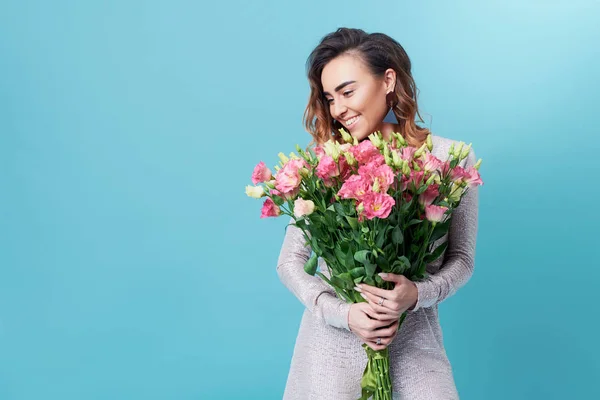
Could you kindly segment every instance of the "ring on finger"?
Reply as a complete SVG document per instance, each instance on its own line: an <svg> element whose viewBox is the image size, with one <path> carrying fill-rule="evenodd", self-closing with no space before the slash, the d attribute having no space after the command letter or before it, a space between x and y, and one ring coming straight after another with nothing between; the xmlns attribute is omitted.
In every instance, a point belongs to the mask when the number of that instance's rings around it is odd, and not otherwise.
<svg viewBox="0 0 600 400"><path fill-rule="evenodd" d="M378 337L376 343L377 345L381 345L381 339L382 338Z"/></svg>
<svg viewBox="0 0 600 400"><path fill-rule="evenodd" d="M380 299L378 303L379 306L382 306L385 300L385 298L381 297L380 298Z"/></svg>

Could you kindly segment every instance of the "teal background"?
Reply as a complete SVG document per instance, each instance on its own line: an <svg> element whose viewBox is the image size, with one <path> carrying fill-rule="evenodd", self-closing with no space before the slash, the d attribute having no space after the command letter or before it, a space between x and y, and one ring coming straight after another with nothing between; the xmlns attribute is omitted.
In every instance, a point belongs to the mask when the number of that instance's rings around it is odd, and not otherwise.
<svg viewBox="0 0 600 400"><path fill-rule="evenodd" d="M330 2L54 1L2 1L0 11L0 399L281 399L303 306L279 281L275 271L286 219L259 219L260 202L244 195L254 165L262 160L272 167L280 150L288 153L311 139L300 124L309 91L303 68L308 54L323 35L341 26L384 32L402 42L411 58L423 116L435 134L471 143L483 161L479 227L475 274L469 284L440 306L445 342L462 399L600 399L600 372L597 312L599 272L594 232L600 220L597 212L600 80L600 3L593 1L334 1Z"/></svg>

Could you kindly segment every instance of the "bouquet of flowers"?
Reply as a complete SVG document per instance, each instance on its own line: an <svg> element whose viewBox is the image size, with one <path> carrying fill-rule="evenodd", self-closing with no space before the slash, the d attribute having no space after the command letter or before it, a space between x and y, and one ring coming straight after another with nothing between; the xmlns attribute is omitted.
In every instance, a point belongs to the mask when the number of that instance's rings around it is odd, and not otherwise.
<svg viewBox="0 0 600 400"><path fill-rule="evenodd" d="M287 215L293 218L293 224L301 229L313 253L303 268L311 275L317 274L332 287L340 298L350 303L367 301L354 289L357 284L362 283L390 290L394 284L381 278L379 272L400 274L414 281L426 278L426 265L439 258L447 246L447 241L434 247L436 241L448 232L453 211L467 190L483 183L478 172L482 160L466 170L458 165L469 153L471 147L462 142L450 148L447 160L442 161L430 153L433 147L431 134L420 148L410 147L400 133L392 133L390 140L384 140L380 132L375 132L360 143L343 129L340 129L344 143L331 141L303 150L296 145L297 154L279 154L280 161L274 176L262 161L255 168L252 175L253 186L246 186L246 195L255 198L266 197L262 207L261 218ZM371 396L378 400L392 400L392 388L389 372L389 348L377 352L364 343L368 359L361 383L363 400ZM325 261L329 274L329 278L317 269L319 256ZM399 318L398 330L406 316L405 311Z"/></svg>

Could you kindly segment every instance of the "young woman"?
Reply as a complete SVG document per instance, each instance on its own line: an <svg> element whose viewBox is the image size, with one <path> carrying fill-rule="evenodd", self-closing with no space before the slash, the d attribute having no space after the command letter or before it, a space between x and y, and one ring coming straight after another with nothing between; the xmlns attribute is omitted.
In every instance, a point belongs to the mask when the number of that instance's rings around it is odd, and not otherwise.
<svg viewBox="0 0 600 400"><path fill-rule="evenodd" d="M368 358L361 344L366 343L376 351L389 347L394 398L413 400L446 400L459 399L451 366L446 354L438 314L438 304L453 294L468 281L473 272L478 216L478 192L476 187L468 190L454 213L449 232L442 240L448 240L449 244L443 256L427 266L428 278L414 283L401 275L390 274L386 279L396 283L394 290L385 290L367 285L360 285L368 303L349 304L335 296L334 289L319 277L306 274L303 267L310 254L300 229L292 225L288 226L276 267L281 281L306 306L297 338L283 399L357 400L360 396L360 382ZM399 132L412 146L420 147L430 131L415 124L418 113L415 84L411 74L411 63L402 46L389 36L379 33L368 34L362 30L341 28L324 37L310 55L307 64L311 93L304 117L307 130L318 144L340 136L338 129L343 127L360 142L377 130L388 140L391 132ZM433 155L445 161L453 140L433 135ZM466 168L476 163L473 150L460 165ZM397 124L382 121L391 109L396 117ZM409 313L398 331L398 319L406 309ZM320 271L328 275L327 269L320 258Z"/></svg>

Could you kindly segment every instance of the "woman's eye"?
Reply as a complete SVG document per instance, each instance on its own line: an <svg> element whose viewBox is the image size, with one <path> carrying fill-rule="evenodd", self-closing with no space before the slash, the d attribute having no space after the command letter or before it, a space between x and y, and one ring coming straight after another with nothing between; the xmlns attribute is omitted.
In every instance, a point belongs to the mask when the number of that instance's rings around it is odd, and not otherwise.
<svg viewBox="0 0 600 400"><path fill-rule="evenodd" d="M354 90L351 90L344 92L344 96L345 94L346 96L354 92L352 91Z"/></svg>
<svg viewBox="0 0 600 400"><path fill-rule="evenodd" d="M326 99L326 102L329 104L331 104L332 101L333 103L333 99Z"/></svg>

